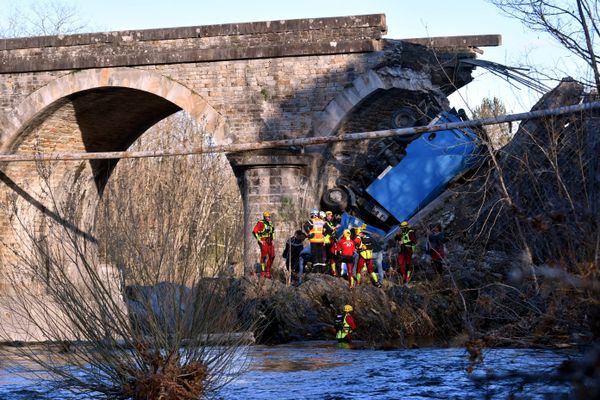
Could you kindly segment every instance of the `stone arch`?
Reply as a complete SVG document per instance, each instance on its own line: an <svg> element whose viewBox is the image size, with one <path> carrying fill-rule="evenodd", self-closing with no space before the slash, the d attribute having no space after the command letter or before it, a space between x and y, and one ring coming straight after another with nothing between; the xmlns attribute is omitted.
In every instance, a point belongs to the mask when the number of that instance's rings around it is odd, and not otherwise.
<svg viewBox="0 0 600 400"><path fill-rule="evenodd" d="M391 110L383 110L398 103L411 103L417 98L429 98L441 108L448 108L448 99L439 86L434 83L429 69L417 70L408 68L396 67L384 67L376 70L371 69L347 84L335 98L331 100L313 123L314 136L334 136L349 132L358 132L392 128L381 124L373 124L374 120L381 120L381 114L371 118L365 110L381 107L383 113ZM368 176L375 171L368 163L366 155L378 153L378 141L366 141L356 145L345 142L334 143L327 147L327 155L318 172L319 179L316 180L315 201L321 198L326 189L337 186L339 178L349 179L353 169L369 170ZM364 122L357 125L357 121Z"/></svg>
<svg viewBox="0 0 600 400"><path fill-rule="evenodd" d="M122 68L107 68L83 70L70 73L56 79L32 93L23 100L10 112L3 115L7 116L0 123L2 135L0 139L0 152L10 152L25 128L36 116L66 97L78 93L96 89L111 87L117 87L137 90L149 93L165 99L186 112L199 122L204 124L206 130L212 134L216 143L222 143L226 142L224 118L201 96L192 90L176 81L162 75L150 71L124 67Z"/></svg>
<svg viewBox="0 0 600 400"><path fill-rule="evenodd" d="M128 145L153 124L173 113L182 110L203 126L207 133L212 135L216 143L224 143L226 138L225 119L197 93L178 82L155 72L132 68L103 68L78 71L66 74L50 82L27 96L9 112L3 114L0 120L0 152L6 153L44 151L101 151L120 150L119 145ZM132 130L130 137L123 140L114 148L110 148L112 136L99 145L97 140L103 133L102 129L93 130L94 135L86 144L83 139L75 140L76 136L83 137L82 121L76 110L85 115L85 106L74 110L73 105L78 102L80 106L90 100L100 100L107 92L114 97L105 101L104 109L110 109L112 99L147 100L151 111L160 111L149 116ZM70 226L68 222L51 211L42 187L43 183L35 164L6 163L0 173L0 203L8 201L11 192L19 202L32 209L28 216L33 222L38 211L58 223ZM52 183L76 183L86 188L81 195L88 205L86 211L91 210L102 192L109 174L99 175L96 171L110 171L117 164L110 160L93 160L88 162L72 163L52 162L53 170ZM15 240L8 219L13 217L8 213L0 213L0 242L4 239L10 244ZM73 129L69 136L55 126L44 126L47 121L67 121ZM35 148L34 137L28 134L36 131L41 126L45 135L39 148ZM72 225L71 230L86 237L86 230ZM137 113L129 117L129 122L146 109L140 107ZM131 111L121 105L119 114L123 115ZM70 195L61 185L59 196ZM88 222L93 216L90 211L84 218ZM89 120L85 128L90 130ZM101 119L103 113L96 112ZM0 259L4 256L0 248Z"/></svg>
<svg viewBox="0 0 600 400"><path fill-rule="evenodd" d="M313 125L315 136L333 136L340 126L361 103L378 92L393 89L399 89L418 92L427 92L434 93L443 103L447 102L446 97L439 87L433 83L431 75L425 71L416 71L411 69L398 67L387 67L377 70L370 70L363 74L347 85L340 94L330 101Z"/></svg>

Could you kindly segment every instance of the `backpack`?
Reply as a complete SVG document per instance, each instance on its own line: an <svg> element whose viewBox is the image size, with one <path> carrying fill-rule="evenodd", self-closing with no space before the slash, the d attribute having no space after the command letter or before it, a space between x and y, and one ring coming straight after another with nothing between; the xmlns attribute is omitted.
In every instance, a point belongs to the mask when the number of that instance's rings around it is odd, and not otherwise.
<svg viewBox="0 0 600 400"><path fill-rule="evenodd" d="M334 324L335 329L338 331L339 331L343 330L344 326L344 321L345 315L343 314L338 314L335 319Z"/></svg>

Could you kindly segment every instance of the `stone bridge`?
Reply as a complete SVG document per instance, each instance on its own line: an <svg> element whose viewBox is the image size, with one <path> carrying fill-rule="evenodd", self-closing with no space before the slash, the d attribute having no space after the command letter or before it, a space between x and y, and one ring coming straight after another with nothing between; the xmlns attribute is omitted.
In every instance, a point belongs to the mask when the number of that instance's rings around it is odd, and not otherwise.
<svg viewBox="0 0 600 400"><path fill-rule="evenodd" d="M499 45L498 35L398 40L383 39L387 29L384 14L331 18L307 19L12 39L0 40L0 153L98 152L124 150L154 124L177 111L184 110L205 127L217 144L255 142L275 139L333 135L399 126L416 121L432 109L448 108L447 96L472 80L472 66L460 62L480 53L479 47ZM320 194L348 168L348 146L334 145L227 155L239 182L244 205L246 237L256 219L265 208L274 211L281 241L298 222L283 216L283 210L291 204L296 214L319 205ZM48 209L33 178L37 173L35 162L0 164L0 243L11 243L12 214L6 199L18 196L42 211ZM100 197L114 162L63 163L63 174L89 174L95 183L96 195ZM246 247L247 260L253 259L254 247ZM8 255L0 249L0 264ZM406 116L397 110L411 110L415 112Z"/></svg>

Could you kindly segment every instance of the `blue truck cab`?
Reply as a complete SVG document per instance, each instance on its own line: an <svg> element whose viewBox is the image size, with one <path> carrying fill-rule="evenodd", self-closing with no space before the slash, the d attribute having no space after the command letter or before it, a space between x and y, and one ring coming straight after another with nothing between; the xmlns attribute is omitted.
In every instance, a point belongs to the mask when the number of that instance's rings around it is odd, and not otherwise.
<svg viewBox="0 0 600 400"><path fill-rule="evenodd" d="M348 226L354 227L365 220L369 221L370 230L391 231L400 222L409 219L443 192L449 183L477 165L483 160L483 147L480 137L471 129L465 128L422 133L406 146L406 155L394 166L389 166L359 194L355 193L346 193L350 197L362 196L367 197L358 211L359 216L351 216L346 212L342 215L341 228ZM443 112L431 121L430 125L462 121L459 117L449 112Z"/></svg>

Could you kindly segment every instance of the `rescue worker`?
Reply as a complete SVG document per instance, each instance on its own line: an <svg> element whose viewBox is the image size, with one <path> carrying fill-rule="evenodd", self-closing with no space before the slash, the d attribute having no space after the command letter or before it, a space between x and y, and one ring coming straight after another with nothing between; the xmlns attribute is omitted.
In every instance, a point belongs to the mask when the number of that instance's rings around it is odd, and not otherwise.
<svg viewBox="0 0 600 400"><path fill-rule="evenodd" d="M302 277L305 271L305 264L306 266L306 272L311 272L310 269L312 266L311 248L310 243L305 246L302 250L299 255L299 266L298 281L297 285L300 285L302 282Z"/></svg>
<svg viewBox="0 0 600 400"><path fill-rule="evenodd" d="M375 234L371 234L373 241L373 262L378 278L379 283L383 284L384 279L383 260L384 249L381 241L381 237Z"/></svg>
<svg viewBox="0 0 600 400"><path fill-rule="evenodd" d="M356 324L351 314L350 314L353 310L352 306L347 304L343 308L342 313L337 315L335 323L336 331L336 338L339 343L351 343L352 339L352 332L356 330Z"/></svg>
<svg viewBox="0 0 600 400"><path fill-rule="evenodd" d="M275 236L273 225L271 222L271 213L268 211L264 211L262 220L259 220L254 227L253 231L253 235L256 239L260 249L260 270L261 268L260 277L271 279L271 267L275 256L274 241L274 234Z"/></svg>
<svg viewBox="0 0 600 400"><path fill-rule="evenodd" d="M329 269L332 276L337 276L338 274L336 270L336 245L337 239L335 233L337 229L334 219L333 213L330 211L325 211L325 223L328 228L324 236L324 242L326 254L326 264Z"/></svg>
<svg viewBox="0 0 600 400"><path fill-rule="evenodd" d="M402 221L400 225L401 230L395 237L395 239L398 243L399 247L397 261L400 274L401 274L403 283L407 285L410 281L413 273L412 264L412 258L416 245L416 236L413 229L409 225L407 221Z"/></svg>
<svg viewBox="0 0 600 400"><path fill-rule="evenodd" d="M440 223L436 223L431 227L427 238L427 242L426 249L431 258L431 262L435 269L438 274L442 274L444 267L444 262L446 255L446 249L444 244L445 240L445 235L443 231Z"/></svg>
<svg viewBox="0 0 600 400"><path fill-rule="evenodd" d="M290 237L286 243L286 246L282 255L282 256L286 261L286 268L292 279L289 281L297 281L298 283L302 280L299 276L300 271L299 269L300 255L304 247L304 240L306 239L306 235L301 230L297 230L292 237Z"/></svg>
<svg viewBox="0 0 600 400"><path fill-rule="evenodd" d="M351 239L351 233L349 229L345 229L341 238L337 243L336 248L336 253L338 256L338 260L339 264L345 263L347 267L347 273L349 285L350 288L353 288L355 284L355 280L353 274L354 259L354 255L356 251L356 246L354 240Z"/></svg>
<svg viewBox="0 0 600 400"><path fill-rule="evenodd" d="M318 272L324 272L326 259L325 254L324 239L325 235L328 230L328 227L326 227L324 219L320 217L319 209L312 209L310 215L310 219L306 221L303 227L305 233L306 231L310 243L312 260L314 269Z"/></svg>
<svg viewBox="0 0 600 400"><path fill-rule="evenodd" d="M373 269L373 249L375 240L367 231L363 231L363 227L356 229L357 236L355 242L357 245L357 251L359 255L356 278L359 285L360 283L363 269L366 267L367 271L370 276L372 284L381 289L382 285L379 281L378 276Z"/></svg>

